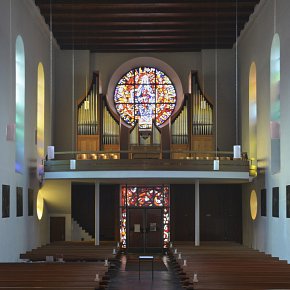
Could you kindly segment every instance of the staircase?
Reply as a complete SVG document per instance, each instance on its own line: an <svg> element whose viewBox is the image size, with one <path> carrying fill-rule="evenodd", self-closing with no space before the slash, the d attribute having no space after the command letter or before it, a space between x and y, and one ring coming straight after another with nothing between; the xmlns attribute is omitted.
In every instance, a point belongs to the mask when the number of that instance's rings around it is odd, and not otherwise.
<svg viewBox="0 0 290 290"><path fill-rule="evenodd" d="M95 239L88 233L73 219L72 220L72 241L91 241Z"/></svg>

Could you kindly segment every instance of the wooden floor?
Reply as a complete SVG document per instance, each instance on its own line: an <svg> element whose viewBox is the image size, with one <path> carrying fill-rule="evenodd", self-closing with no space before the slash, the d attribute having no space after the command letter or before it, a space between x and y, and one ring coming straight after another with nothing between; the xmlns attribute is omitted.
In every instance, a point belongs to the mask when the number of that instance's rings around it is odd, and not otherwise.
<svg viewBox="0 0 290 290"><path fill-rule="evenodd" d="M193 242L180 242L174 244L170 251L171 262L175 265L176 271L179 275L184 287L188 289L193 289L216 290L222 289L227 290L246 290L269 289L290 289L290 265L285 261L279 261L278 258L274 258L269 255L250 249L235 243L225 242L214 242L202 243L200 247L195 247ZM198 282L193 283L194 274L196 274ZM184 260L186 260L186 265L184 265Z"/></svg>
<svg viewBox="0 0 290 290"><path fill-rule="evenodd" d="M127 259L126 255L121 257L121 265L120 269L113 278L111 276L110 282L108 286L108 290L181 290L185 288L182 288L178 277L172 268L169 262L169 258L165 256L163 257L158 256L157 258L155 255L155 260L162 259L167 269L168 270L162 271L154 271L154 276L152 281L151 269L150 266L144 267L141 265L140 281L139 278L139 272L137 269L135 270L126 271L126 267Z"/></svg>

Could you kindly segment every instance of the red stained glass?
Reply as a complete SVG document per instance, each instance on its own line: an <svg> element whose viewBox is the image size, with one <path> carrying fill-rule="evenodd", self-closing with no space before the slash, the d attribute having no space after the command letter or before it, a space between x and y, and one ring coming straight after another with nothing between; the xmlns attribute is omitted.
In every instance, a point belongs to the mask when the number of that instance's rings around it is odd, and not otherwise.
<svg viewBox="0 0 290 290"><path fill-rule="evenodd" d="M134 75L134 71L132 70L127 73L119 80L118 85L125 84L134 84L135 82Z"/></svg>
<svg viewBox="0 0 290 290"><path fill-rule="evenodd" d="M123 116L123 120L127 123L132 123L132 125L135 121L134 114L134 105L128 104L115 104L117 112L122 112Z"/></svg>
<svg viewBox="0 0 290 290"><path fill-rule="evenodd" d="M126 209L124 208L121 209L121 213L120 230L120 236L121 246L122 248L126 248L126 230L127 220L127 216Z"/></svg>
<svg viewBox="0 0 290 290"><path fill-rule="evenodd" d="M163 235L163 244L164 248L167 248L170 240L170 219L169 208L164 208L163 217L163 224L164 228Z"/></svg>
<svg viewBox="0 0 290 290"><path fill-rule="evenodd" d="M170 117L175 106L174 104L157 104L156 107L156 122L157 126L162 124L163 123Z"/></svg>
<svg viewBox="0 0 290 290"><path fill-rule="evenodd" d="M135 74L135 83L138 84L154 84L155 82L155 68L147 67L139 67L134 70Z"/></svg>
<svg viewBox="0 0 290 290"><path fill-rule="evenodd" d="M175 90L173 85L157 85L156 90L156 103L170 103L175 104L176 100L176 95Z"/></svg>
<svg viewBox="0 0 290 290"><path fill-rule="evenodd" d="M130 103L134 103L134 86L130 85L120 85L116 87L114 95L114 99L115 103L125 104Z"/></svg>
<svg viewBox="0 0 290 290"><path fill-rule="evenodd" d="M152 120L156 120L157 127L162 124L171 116L175 108L176 100L176 90L168 76L167 76L162 72L157 69L150 67L140 67L131 70L122 77L115 88L114 99L117 112L126 123L134 127L138 120L140 128L151 128L152 124ZM131 104L134 108L128 109L127 104Z"/></svg>
<svg viewBox="0 0 290 290"><path fill-rule="evenodd" d="M169 203L170 205L169 186L127 186L123 186L121 190L121 210L120 233L120 239L122 247L126 248L126 240L127 212L127 207L163 207L163 244L164 248L168 247L170 239L170 220Z"/></svg>

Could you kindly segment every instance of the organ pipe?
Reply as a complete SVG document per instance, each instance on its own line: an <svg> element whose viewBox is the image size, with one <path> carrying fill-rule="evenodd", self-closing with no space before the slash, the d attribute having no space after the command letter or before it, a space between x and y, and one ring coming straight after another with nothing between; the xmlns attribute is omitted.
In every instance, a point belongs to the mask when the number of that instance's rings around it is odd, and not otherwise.
<svg viewBox="0 0 290 290"><path fill-rule="evenodd" d="M79 135L94 135L98 134L98 118L97 114L98 94L98 84L97 75L95 74L89 91L79 104L77 110L77 119L78 117L77 126L78 124L77 129Z"/></svg>
<svg viewBox="0 0 290 290"><path fill-rule="evenodd" d="M173 144L187 144L188 142L188 129L187 110L187 105L185 102L185 104L182 111L176 119L172 125L171 131L172 135L172 140Z"/></svg>
<svg viewBox="0 0 290 290"><path fill-rule="evenodd" d="M119 144L119 125L111 115L104 103L103 110L103 140L103 144Z"/></svg>
<svg viewBox="0 0 290 290"><path fill-rule="evenodd" d="M193 97L192 104L193 104L192 113L193 130L192 134L195 135L212 135L213 129L212 131L213 123L213 118L212 113L213 115L213 109L211 104L207 99L201 90L201 89L198 82L197 75L198 74L193 74L192 77L192 99Z"/></svg>

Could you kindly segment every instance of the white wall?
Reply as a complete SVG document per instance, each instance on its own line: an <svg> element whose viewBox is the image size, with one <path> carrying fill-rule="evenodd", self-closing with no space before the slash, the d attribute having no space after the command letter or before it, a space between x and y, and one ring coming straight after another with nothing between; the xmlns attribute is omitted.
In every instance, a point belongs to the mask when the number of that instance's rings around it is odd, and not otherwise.
<svg viewBox="0 0 290 290"><path fill-rule="evenodd" d="M235 119L235 108L236 104L235 99L235 49L230 50L218 50L217 53L217 118L218 122L217 133L217 137L218 149L222 151L232 151L233 147L236 143L235 136L236 132ZM206 95L213 104L215 104L216 91L215 86L216 79L215 62L215 50L204 50L202 53L202 69L199 73L201 82L204 76L204 91ZM215 109L214 111L214 117L215 115Z"/></svg>
<svg viewBox="0 0 290 290"><path fill-rule="evenodd" d="M58 151L73 151L75 147L75 142L76 138L75 131L75 119L76 117L74 113L76 109L76 100L85 95L86 91L90 84L92 79L92 74L89 75L89 51L78 51L58 50L56 54L56 68L55 75L56 89L55 112L54 140L55 150Z"/></svg>
<svg viewBox="0 0 290 290"><path fill-rule="evenodd" d="M184 92L188 92L188 77L190 74L191 70L201 70L201 60L200 53L196 52L197 53L186 52L188 53L95 53L91 54L91 65L90 63L91 73L94 71L99 71L100 73L101 93L106 94L109 82L112 75L117 68L125 62L131 59L139 57L153 57L159 59L163 61L172 67L176 72L181 80Z"/></svg>
<svg viewBox="0 0 290 290"><path fill-rule="evenodd" d="M29 187L34 189L35 199L34 204L36 208L36 196L38 189L38 182L35 177L35 171L37 156L35 141L37 94L37 68L40 61L43 63L45 75L45 144L51 144L51 124L50 75L50 44L48 31L36 8L31 0L23 1L11 0L1 0L0 5L0 125L0 146L1 150L0 177L0 231L1 235L0 244L0 261L17 261L20 253L47 242L47 214L46 210L42 221L38 222L36 215L36 210L34 207L34 217L28 217L27 210L28 196L27 192ZM26 101L25 106L25 168L23 175L15 173L15 141L6 141L6 125L9 123L15 123L15 42L17 35L21 35L23 39L25 52L25 65L26 69L25 92ZM2 218L2 184L10 185L10 218ZM16 217L16 186L23 187L23 217Z"/></svg>
<svg viewBox="0 0 290 290"><path fill-rule="evenodd" d="M290 167L290 156L289 149L290 137L289 132L290 116L289 112L290 106L290 84L289 80L290 70L290 36L289 32L290 22L290 1L285 0L273 1L262 0L259 6L259 13L254 17L251 25L249 25L242 35L239 44L240 89L241 99L242 132L243 148L249 150L249 84L249 77L250 65L254 61L257 67L257 150L258 166L264 170L265 174L260 174L255 182L244 187L243 198L243 230L244 244L290 261L290 219L286 217L286 185L290 183L289 173ZM276 11L276 32L280 34L281 46L281 89L280 93L281 107L281 169L279 174L272 175L270 165L270 155L271 149L269 124L270 120L270 55L272 42L275 31L274 19L275 3L277 3ZM256 189L258 196L258 215L255 221L250 220L249 205L250 193L252 189ZM279 187L279 218L272 218L272 187ZM261 217L260 212L260 190L265 187L267 191L267 217Z"/></svg>

